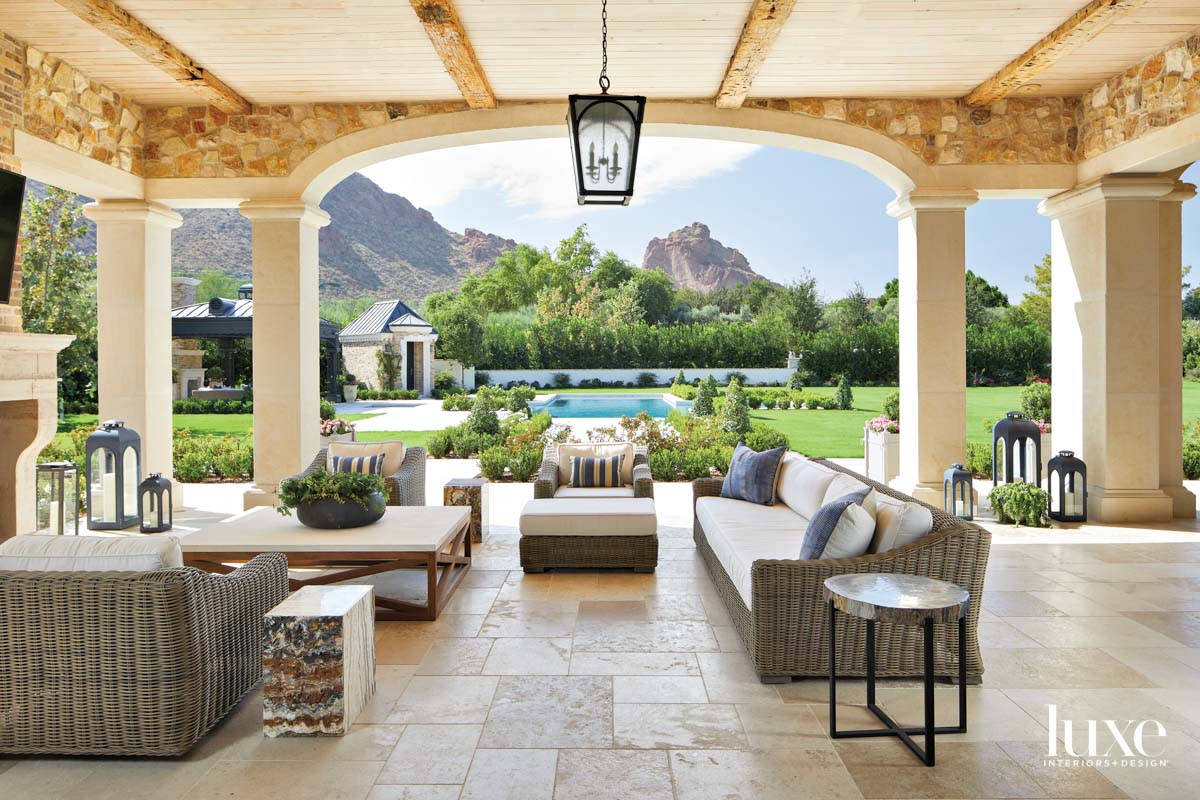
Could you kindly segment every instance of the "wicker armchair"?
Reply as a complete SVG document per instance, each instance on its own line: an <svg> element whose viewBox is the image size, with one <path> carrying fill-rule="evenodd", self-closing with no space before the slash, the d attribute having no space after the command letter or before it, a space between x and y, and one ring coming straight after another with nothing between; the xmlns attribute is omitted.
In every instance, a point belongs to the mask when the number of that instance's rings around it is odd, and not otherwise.
<svg viewBox="0 0 1200 800"><path fill-rule="evenodd" d="M749 608L710 547L699 519L694 522L694 539L714 583L764 683L786 682L793 676L828 676L828 610L821 594L825 578L844 573L897 573L918 575L952 582L968 590L971 600L966 622L968 679L978 679L984 671L978 640L978 621L991 538L991 533L929 505L933 518L933 531L919 540L890 551L838 560L757 560L752 567L752 604ZM876 674L881 677L905 677L922 675L922 630L918 627L879 623L876 629ZM866 622L848 615L836 615L839 675L862 676L866 674ZM957 624L935 625L935 674L955 680L958 673ZM834 470L850 474L882 493L908 502L914 499L826 460L813 460ZM693 499L720 494L722 478L702 478L693 482Z"/></svg>
<svg viewBox="0 0 1200 800"><path fill-rule="evenodd" d="M404 457L400 468L395 474L384 476L387 493L387 506L425 506L425 496L426 449L419 447L407 447L404 451ZM307 468L291 478L302 478L319 469L325 469L328 462L327 448L321 448Z"/></svg>
<svg viewBox="0 0 1200 800"><path fill-rule="evenodd" d="M288 596L287 561L281 554L264 554L225 576L182 567L143 572L0 572L0 753L147 756L177 756L186 753L260 678L264 613Z"/></svg>
<svg viewBox="0 0 1200 800"><path fill-rule="evenodd" d="M545 447L542 464L534 483L534 499L553 498L559 485L558 456L557 445L551 444ZM652 477L648 461L648 449L644 446L636 446L634 450L634 455L632 476L633 480L634 498L653 498L654 494Z"/></svg>

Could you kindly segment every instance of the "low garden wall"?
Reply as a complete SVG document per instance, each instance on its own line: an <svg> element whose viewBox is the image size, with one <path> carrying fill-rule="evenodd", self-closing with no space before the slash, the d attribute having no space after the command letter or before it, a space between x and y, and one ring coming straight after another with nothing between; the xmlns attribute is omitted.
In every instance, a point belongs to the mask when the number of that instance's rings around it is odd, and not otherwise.
<svg viewBox="0 0 1200 800"><path fill-rule="evenodd" d="M555 375L569 375L569 386L577 386L584 380L596 380L606 384L622 382L637 386L640 375L647 373L654 375L658 385L668 386L679 372L680 368L635 369L566 369L490 370L479 367L478 372L486 372L490 384L501 386L511 383L537 384L543 387L556 387ZM727 369L723 368L699 369L683 368L684 377L689 381L703 378L711 374L719 383L728 383L727 376L732 372L745 376L747 385L784 384L794 371L785 367L768 368Z"/></svg>

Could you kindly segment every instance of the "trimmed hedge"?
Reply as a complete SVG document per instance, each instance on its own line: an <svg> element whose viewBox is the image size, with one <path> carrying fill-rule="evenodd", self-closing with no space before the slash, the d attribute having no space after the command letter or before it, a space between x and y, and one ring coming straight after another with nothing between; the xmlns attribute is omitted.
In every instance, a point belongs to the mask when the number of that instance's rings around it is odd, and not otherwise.
<svg viewBox="0 0 1200 800"><path fill-rule="evenodd" d="M390 390L361 388L357 392L357 400L409 400L418 399L420 395L419 390Z"/></svg>
<svg viewBox="0 0 1200 800"><path fill-rule="evenodd" d="M253 413L253 400L205 399L185 398L173 401L173 411L177 414L244 414Z"/></svg>

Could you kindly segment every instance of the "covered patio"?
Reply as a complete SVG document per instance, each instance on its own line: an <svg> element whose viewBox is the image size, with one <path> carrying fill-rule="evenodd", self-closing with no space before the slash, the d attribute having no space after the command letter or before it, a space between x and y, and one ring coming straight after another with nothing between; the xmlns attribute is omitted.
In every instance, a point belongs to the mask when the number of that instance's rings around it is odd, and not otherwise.
<svg viewBox="0 0 1200 800"><path fill-rule="evenodd" d="M519 569L514 512L530 485L500 487L492 526L452 604L438 621L378 624L378 692L345 739L263 740L257 688L185 758L168 761L0 760L0 795L6 797L343 797L376 800L476 798L1091 797L1178 798L1193 795L1199 759L1200 528L1182 470L1181 207L1196 191L1179 176L1200 154L1200 9L1164 0L1055 0L1039 4L864 1L818 5L762 0L649 3L615 0L608 5L614 89L648 95L644 135L726 139L802 149L858 165L896 192L884 212L897 220L903 435L897 490L940 507L945 467L963 460L966 437L965 210L978 201L1036 197L1052 241L1054 444L1087 460L1090 520L1086 530L996 534L980 612L984 683L969 687L970 732L942 740L939 766L927 771L895 740L831 740L824 681L761 684L692 539L693 500L686 484L657 486L660 559L655 575L567 571L528 576ZM94 198L85 213L97 226L100 419L122 419L141 434L144 471L172 475L171 238L183 208L236 207L252 224L254 475L244 506L273 505L281 480L304 469L321 447L317 231L331 220L318 204L337 182L372 163L425 150L520 138L545 140L548 157L568 158L565 96L594 85L600 2L364 1L245 4L150 0L25 0L0 6L0 167ZM19 292L0 315L0 541L33 530L34 459L55 432L55 355L65 340L22 332ZM1048 703L1065 719L1160 720L1163 766L1047 766L1046 742L1057 743ZM898 679L881 691L903 724L919 724L919 682ZM842 703L862 704L863 682L845 680ZM181 524L207 526L215 515L194 511ZM953 710L955 688L943 687L938 710Z"/></svg>

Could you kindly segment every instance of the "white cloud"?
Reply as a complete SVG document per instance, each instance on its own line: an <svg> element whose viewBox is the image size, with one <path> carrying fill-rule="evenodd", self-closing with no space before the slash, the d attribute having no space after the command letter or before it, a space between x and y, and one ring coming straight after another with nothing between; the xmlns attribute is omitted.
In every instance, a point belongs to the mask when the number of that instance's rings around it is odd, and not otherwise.
<svg viewBox="0 0 1200 800"><path fill-rule="evenodd" d="M589 210L576 204L569 145L565 136L561 138L492 143L444 149L402 157L366 168L361 172L386 190L402 195L421 208L433 209L452 203L465 192L483 188L498 192L507 206L523 210L528 217L540 219L564 219L584 214ZM710 140L647 137L642 140L633 205L645 204L657 195L691 186L704 178L732 171L744 160L760 149L758 145Z"/></svg>

